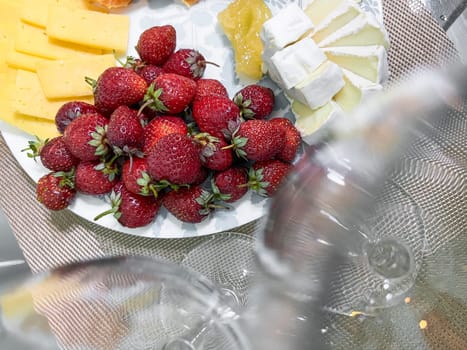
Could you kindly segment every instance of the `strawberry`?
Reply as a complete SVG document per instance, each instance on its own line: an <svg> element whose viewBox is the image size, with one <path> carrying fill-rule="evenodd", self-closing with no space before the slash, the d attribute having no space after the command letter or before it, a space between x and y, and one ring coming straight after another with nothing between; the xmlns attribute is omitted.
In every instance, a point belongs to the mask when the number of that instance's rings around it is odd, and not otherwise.
<svg viewBox="0 0 467 350"><path fill-rule="evenodd" d="M77 191L87 194L95 195L104 194L110 192L115 184L118 180L117 176L118 170L115 165L107 165L98 161L83 161L78 164L76 168L75 179L75 186Z"/></svg>
<svg viewBox="0 0 467 350"><path fill-rule="evenodd" d="M156 78L161 74L164 73L164 69L161 67L153 65L144 65L144 66L137 71L137 72L146 82L148 86L152 83L153 83Z"/></svg>
<svg viewBox="0 0 467 350"><path fill-rule="evenodd" d="M196 91L194 99L198 99L204 96L209 96L213 95L228 98L228 94L227 90L223 84L219 81L215 79L209 79L206 78L202 79L198 79L197 84Z"/></svg>
<svg viewBox="0 0 467 350"><path fill-rule="evenodd" d="M260 161L253 164L248 173L249 177L248 184L250 189L263 196L271 196L275 193L293 167L291 164L279 160L273 159L272 160Z"/></svg>
<svg viewBox="0 0 467 350"><path fill-rule="evenodd" d="M248 160L259 161L271 159L283 148L284 142L284 129L278 128L267 120L261 120L253 119L241 123L238 129L234 133L232 139L232 146L238 156Z"/></svg>
<svg viewBox="0 0 467 350"><path fill-rule="evenodd" d="M173 133L163 137L156 143L147 156L148 171L150 176L157 181L166 180L173 184L179 185L190 184L194 182L198 177L202 167L198 148L188 136L183 134Z"/></svg>
<svg viewBox="0 0 467 350"><path fill-rule="evenodd" d="M201 167L200 172L199 170L198 176L193 182L193 183L189 185L200 185L204 183L207 179L210 173L209 172L205 167Z"/></svg>
<svg viewBox="0 0 467 350"><path fill-rule="evenodd" d="M131 155L137 153L142 148L144 141L144 130L138 112L126 106L123 105L119 107L111 114L107 130L107 141L112 146L115 153L118 154L126 153Z"/></svg>
<svg viewBox="0 0 467 350"><path fill-rule="evenodd" d="M171 114L181 113L189 106L193 99L196 91L196 84L193 80L174 73L164 73L159 75L149 87L144 97L144 103L140 109L141 112L146 106L156 111Z"/></svg>
<svg viewBox="0 0 467 350"><path fill-rule="evenodd" d="M176 46L176 32L174 27L170 25L165 25L163 26L154 26L144 31L139 38L136 46L136 50L143 61L148 64L159 66L163 65L174 51Z"/></svg>
<svg viewBox="0 0 467 350"><path fill-rule="evenodd" d="M182 118L175 116L159 116L150 121L144 129L144 138L143 153L148 154L151 149L158 141L162 137L172 133L188 134L188 129L187 125Z"/></svg>
<svg viewBox="0 0 467 350"><path fill-rule="evenodd" d="M45 167L53 171L70 171L74 166L78 164L79 159L73 156L66 146L62 136L58 136L51 139L47 139L43 141L36 137L36 141L28 141L29 146L21 151L32 151L26 155L34 159L39 156L44 167Z"/></svg>
<svg viewBox="0 0 467 350"><path fill-rule="evenodd" d="M143 196L130 192L120 180L114 187L110 195L111 209L95 217L94 220L97 220L106 215L111 214L124 226L131 228L135 228L145 226L153 222L161 206L161 200L151 196Z"/></svg>
<svg viewBox="0 0 467 350"><path fill-rule="evenodd" d="M162 203L167 210L179 220L190 223L198 223L207 218L207 217L214 208L212 204L213 194L205 190L199 185L197 186L193 186L186 188L181 188L177 191L170 191L162 198Z"/></svg>
<svg viewBox="0 0 467 350"><path fill-rule="evenodd" d="M230 130L237 128L240 121L240 110L229 98L217 96L205 96L198 99L193 102L192 111L193 117L201 132L206 132L212 135L217 136L224 135L229 138Z"/></svg>
<svg viewBox="0 0 467 350"><path fill-rule="evenodd" d="M238 167L232 167L226 170L215 174L212 180L213 193L218 196L226 202L234 202L238 200L246 194L248 190L248 178L246 170L242 168Z"/></svg>
<svg viewBox="0 0 467 350"><path fill-rule="evenodd" d="M277 118L270 119L270 122L277 127L283 129L284 131L285 142L283 147L276 156L280 160L291 163L295 158L302 141L300 133L294 125L289 119L279 117Z"/></svg>
<svg viewBox="0 0 467 350"><path fill-rule="evenodd" d="M48 209L56 211L67 208L70 203L76 195L76 191L74 188L74 184L70 174L59 172L50 172L39 179L36 189L36 194L37 200L43 204Z"/></svg>
<svg viewBox="0 0 467 350"><path fill-rule="evenodd" d="M145 80L141 77L133 70L129 68L119 67L109 67L98 77L97 82L87 77L86 81L92 85L94 94L94 104L101 113L105 115L109 115L118 107L122 105L131 106L143 100L148 86Z"/></svg>
<svg viewBox="0 0 467 350"><path fill-rule="evenodd" d="M81 115L72 121L65 130L63 136L63 140L67 148L74 156L83 161L87 161L96 160L108 153L109 149L106 139L106 131L109 120L100 114L91 113Z"/></svg>
<svg viewBox="0 0 467 350"><path fill-rule="evenodd" d="M94 105L81 101L70 101L72 102L67 102L60 107L57 112L55 116L55 123L58 131L62 134L70 122L82 114L94 113L98 113L98 109Z"/></svg>
<svg viewBox="0 0 467 350"><path fill-rule="evenodd" d="M211 170L218 171L222 171L228 169L232 165L233 159L232 151L228 148L223 148L228 146L228 145L224 138L220 137L220 138L212 136L207 133L198 133L194 138L195 142L200 145L200 158L203 166Z"/></svg>
<svg viewBox="0 0 467 350"><path fill-rule="evenodd" d="M199 51L192 49L179 49L170 56L163 66L165 72L178 74L194 80L199 80L203 75L205 71L206 64L212 64L218 66L217 64L210 62L206 61L203 55Z"/></svg>
<svg viewBox="0 0 467 350"><path fill-rule="evenodd" d="M264 119L272 113L274 107L275 99L273 91L269 88L254 83L253 85L249 85L243 88L234 95L233 101L238 105L241 110L241 115L246 119Z"/></svg>
<svg viewBox="0 0 467 350"><path fill-rule="evenodd" d="M145 158L134 158L133 160L129 159L124 162L122 169L121 178L124 183L126 188L131 192L139 195L159 197L158 196L161 190L170 187L176 187L166 181L155 182L149 175L148 170L147 163Z"/></svg>

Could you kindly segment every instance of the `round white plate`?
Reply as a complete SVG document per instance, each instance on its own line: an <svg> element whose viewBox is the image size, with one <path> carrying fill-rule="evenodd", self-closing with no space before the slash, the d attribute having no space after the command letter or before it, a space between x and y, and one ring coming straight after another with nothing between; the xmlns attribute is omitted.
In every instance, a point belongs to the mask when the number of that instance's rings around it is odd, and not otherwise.
<svg viewBox="0 0 467 350"><path fill-rule="evenodd" d="M177 48L194 48L200 51L207 60L217 63L220 67L209 65L206 70L205 77L218 79L225 85L231 97L243 86L235 76L233 60L233 51L228 40L224 35L217 21L217 14L227 6L230 1L220 0L203 0L190 8L173 0L135 0L131 6L122 12L130 16L130 32L129 55L137 56L134 48L141 33L146 29L156 25L171 24L177 29ZM159 238L176 238L202 236L222 231L230 230L259 218L266 213L269 200L249 192L244 198L234 204L231 211L218 210L201 224L187 224L176 219L162 207L153 224L142 228L132 229L121 226L113 216L107 216L97 221L93 220L96 215L108 209L109 205L105 196L98 197L79 194L68 209L87 220L92 221L104 227L125 233L141 236ZM27 157L25 152L21 152L34 137L6 125L2 125L2 134L13 155L29 176L36 182L40 177L48 172L41 164ZM272 88L276 94L276 108L273 114L293 118L287 100L275 84L268 79L263 79L261 84ZM380 0L366 0L361 3L363 8L381 18ZM284 0L264 0L274 13L290 1ZM308 1L301 1L304 6Z"/></svg>

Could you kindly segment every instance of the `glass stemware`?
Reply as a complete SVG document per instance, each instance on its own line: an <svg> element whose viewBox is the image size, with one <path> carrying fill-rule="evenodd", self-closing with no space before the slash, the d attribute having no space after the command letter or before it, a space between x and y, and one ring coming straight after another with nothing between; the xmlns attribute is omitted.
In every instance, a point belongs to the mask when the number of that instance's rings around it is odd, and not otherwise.
<svg viewBox="0 0 467 350"><path fill-rule="evenodd" d="M202 333L203 343L197 349L246 349L247 345L238 329L228 321L235 318L236 313L225 299L223 293L216 289L208 280L192 271L161 260L132 257L124 257L91 261L61 268L30 278L15 288L3 295L1 301L3 330L0 334L0 347L4 348L14 334L24 348L45 349L162 349L174 339L198 331L201 325L210 325ZM8 285L8 281L2 281L2 286Z"/></svg>

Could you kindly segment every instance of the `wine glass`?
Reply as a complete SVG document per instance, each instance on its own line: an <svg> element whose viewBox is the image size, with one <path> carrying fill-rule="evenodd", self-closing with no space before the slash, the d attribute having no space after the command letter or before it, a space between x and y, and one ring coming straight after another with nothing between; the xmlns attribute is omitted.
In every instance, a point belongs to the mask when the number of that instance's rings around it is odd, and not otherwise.
<svg viewBox="0 0 467 350"><path fill-rule="evenodd" d="M246 341L234 323L236 312L230 307L223 294L206 279L192 271L162 260L136 257L115 257L84 262L59 268L49 272L28 278L22 284L9 285L10 292L5 292L1 298L3 330L0 334L0 347L5 348L12 338L20 339L20 345L36 349L53 349L57 348L72 349L161 349L175 339L188 339L195 332L199 333L200 325L208 325L202 333L203 342L192 349L247 349ZM2 281L2 287L8 285L8 281Z"/></svg>

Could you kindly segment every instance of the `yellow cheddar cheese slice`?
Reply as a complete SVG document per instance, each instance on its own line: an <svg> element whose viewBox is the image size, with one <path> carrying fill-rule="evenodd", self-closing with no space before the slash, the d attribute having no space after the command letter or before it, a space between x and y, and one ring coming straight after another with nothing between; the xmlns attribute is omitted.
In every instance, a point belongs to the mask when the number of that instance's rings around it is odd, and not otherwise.
<svg viewBox="0 0 467 350"><path fill-rule="evenodd" d="M74 57L77 55L102 54L102 50L81 46L67 42L61 42L56 40L50 39L44 29L21 22L18 25L18 30L15 39L15 48L17 51L32 55L50 59L61 59L70 57Z"/></svg>
<svg viewBox="0 0 467 350"><path fill-rule="evenodd" d="M123 53L127 51L129 35L129 17L125 15L101 13L87 10L73 9L57 6L49 6L49 10L46 31L48 36L55 39L80 45L101 49L115 51L119 53Z"/></svg>
<svg viewBox="0 0 467 350"><path fill-rule="evenodd" d="M41 27L45 28L47 24L48 12L48 7L51 5L56 5L66 7L72 9L84 9L96 11L106 11L104 8L96 6L86 0L23 0L23 4L21 8L20 15L21 20L27 23L35 25Z"/></svg>
<svg viewBox="0 0 467 350"><path fill-rule="evenodd" d="M16 112L30 116L46 119L54 120L57 110L65 103L69 101L78 100L93 103L93 97L71 97L64 99L47 99L42 89L39 78L36 73L18 69L16 79L16 86L13 104Z"/></svg>
<svg viewBox="0 0 467 350"><path fill-rule="evenodd" d="M52 60L36 56L31 55L16 51L12 45L4 57L6 62L10 67L15 68L27 70L35 72L37 64L41 62L51 62Z"/></svg>
<svg viewBox="0 0 467 350"><path fill-rule="evenodd" d="M115 57L111 54L105 55L93 56L61 60L39 62L37 65L37 74L39 78L41 86L45 96L50 99L65 98L72 96L78 97L83 96L89 96L93 94L92 87L85 81L85 77L89 77L96 79L106 69L115 65Z"/></svg>

